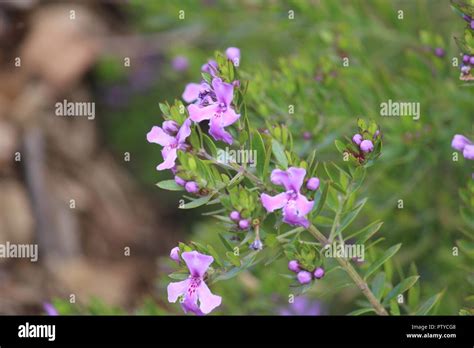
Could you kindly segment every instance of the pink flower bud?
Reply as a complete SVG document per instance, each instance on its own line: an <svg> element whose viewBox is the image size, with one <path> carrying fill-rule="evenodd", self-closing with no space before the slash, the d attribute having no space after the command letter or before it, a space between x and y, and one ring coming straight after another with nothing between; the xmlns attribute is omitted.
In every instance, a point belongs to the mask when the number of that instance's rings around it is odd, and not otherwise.
<svg viewBox="0 0 474 348"><path fill-rule="evenodd" d="M190 193L197 193L199 191L199 187L197 183L193 181L190 181L186 183L185 186L186 191Z"/></svg>
<svg viewBox="0 0 474 348"><path fill-rule="evenodd" d="M232 211L229 216L231 220L236 222L240 220L241 216L240 218L240 213L237 211Z"/></svg>
<svg viewBox="0 0 474 348"><path fill-rule="evenodd" d="M360 148L363 152L368 153L373 151L374 147L372 141L368 140L363 140L360 144Z"/></svg>
<svg viewBox="0 0 474 348"><path fill-rule="evenodd" d="M179 126L176 122L172 120L167 120L169 121L164 121L162 126L163 126L164 133L165 132L169 135L174 135L178 132L179 128Z"/></svg>
<svg viewBox="0 0 474 348"><path fill-rule="evenodd" d="M358 134L355 134L352 139L352 140L355 144L360 145L360 143L361 143L363 139L362 135Z"/></svg>
<svg viewBox="0 0 474 348"><path fill-rule="evenodd" d="M309 272L305 271L301 271L297 274L297 278L300 284L306 284L310 283L312 279L312 274Z"/></svg>
<svg viewBox="0 0 474 348"><path fill-rule="evenodd" d="M323 268L319 267L314 271L314 277L318 279L322 278L324 276L325 272Z"/></svg>
<svg viewBox="0 0 474 348"><path fill-rule="evenodd" d="M313 191L318 189L320 184L320 179L316 177L313 177L309 179L306 185L306 186L309 190Z"/></svg>
<svg viewBox="0 0 474 348"><path fill-rule="evenodd" d="M175 248L171 249L170 256L170 258L174 261L179 262L180 260L180 251L179 247L173 247Z"/></svg>
<svg viewBox="0 0 474 348"><path fill-rule="evenodd" d="M297 260L290 260L288 264L288 269L291 271L296 273L301 271L301 269Z"/></svg>
<svg viewBox="0 0 474 348"><path fill-rule="evenodd" d="M183 188L186 184L186 181L180 177L176 175L174 178L174 179L177 185L178 184L179 186L183 186Z"/></svg>
<svg viewBox="0 0 474 348"><path fill-rule="evenodd" d="M240 220L238 224L239 224L239 227L243 230L248 229L250 225L249 221L245 219L241 219L243 220Z"/></svg>

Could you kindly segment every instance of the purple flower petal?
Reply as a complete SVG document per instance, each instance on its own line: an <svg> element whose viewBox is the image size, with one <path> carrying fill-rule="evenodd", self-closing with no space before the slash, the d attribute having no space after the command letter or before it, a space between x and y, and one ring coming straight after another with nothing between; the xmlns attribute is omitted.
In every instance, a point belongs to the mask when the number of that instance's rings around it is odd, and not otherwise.
<svg viewBox="0 0 474 348"><path fill-rule="evenodd" d="M181 256L185 262L190 272L193 277L202 277L205 273L214 260L212 256L202 254L196 251L190 252L183 252Z"/></svg>
<svg viewBox="0 0 474 348"><path fill-rule="evenodd" d="M211 311L221 304L222 300L223 299L219 296L212 294L210 290L207 286L203 280L198 288L197 293L199 299L200 305L199 307L202 312L202 313L207 314L211 312Z"/></svg>
<svg viewBox="0 0 474 348"><path fill-rule="evenodd" d="M203 65L202 64L201 71L208 73L213 77L216 76L217 71L218 69L218 65L216 61L214 60L209 60L208 62Z"/></svg>
<svg viewBox="0 0 474 348"><path fill-rule="evenodd" d="M297 202L294 200L290 200L287 205L283 208L283 222L295 226L302 226L306 228L310 227L309 226L309 222L301 211L300 212L297 206Z"/></svg>
<svg viewBox="0 0 474 348"><path fill-rule="evenodd" d="M225 53L227 58L231 61L233 62L234 66L239 66L240 62L240 49L239 49L235 47L228 47Z"/></svg>
<svg viewBox="0 0 474 348"><path fill-rule="evenodd" d="M198 99L201 89L201 84L194 83L190 83L188 84L187 84L184 91L182 95L182 99L187 103L190 103Z"/></svg>
<svg viewBox="0 0 474 348"><path fill-rule="evenodd" d="M296 200L295 199L296 205L298 210L301 215L306 215L312 210L314 205L314 201L309 201L304 195L300 194L298 194L298 196Z"/></svg>
<svg viewBox="0 0 474 348"><path fill-rule="evenodd" d="M151 143L155 143L160 145L163 146L168 146L173 143L175 142L175 138L167 134L166 133L162 128L157 126L153 126L151 130L147 133L147 141Z"/></svg>
<svg viewBox="0 0 474 348"><path fill-rule="evenodd" d="M209 123L210 127L209 130L209 134L216 140L220 140L225 142L229 144L230 146L233 142L233 139L230 133L227 132L224 128L223 121L223 117L212 117Z"/></svg>
<svg viewBox="0 0 474 348"><path fill-rule="evenodd" d="M186 280L179 282L173 282L168 285L167 289L168 297L168 301L172 303L176 302L179 296L180 296L186 293L191 281L190 279L186 279Z"/></svg>
<svg viewBox="0 0 474 348"><path fill-rule="evenodd" d="M172 148L166 147L162 149L162 154L164 161L164 162L158 165L156 169L159 171L172 168L175 166L175 162L177 158L177 148Z"/></svg>
<svg viewBox="0 0 474 348"><path fill-rule="evenodd" d="M303 168L290 167L287 171L283 171L278 169L273 170L271 174L271 182L276 185L284 186L286 190L290 190L299 191L303 183L306 172L307 171Z"/></svg>
<svg viewBox="0 0 474 348"><path fill-rule="evenodd" d="M214 78L212 81L212 86L216 94L217 99L219 103L224 103L227 108L231 104L233 97L233 85L228 83L223 82L220 78Z"/></svg>
<svg viewBox="0 0 474 348"><path fill-rule="evenodd" d="M191 134L191 121L188 117L188 119L186 119L180 128L178 132L176 137L178 144L183 144L188 136Z"/></svg>
<svg viewBox="0 0 474 348"><path fill-rule="evenodd" d="M267 211L268 212L272 212L279 209L283 208L287 203L288 202L288 198L287 194L284 192L272 197L273 196L263 193L261 195L261 200L262 204Z"/></svg>
<svg viewBox="0 0 474 348"><path fill-rule="evenodd" d="M197 106L199 105L192 104L188 106L188 110L190 117L191 120L195 122L200 122L204 120L208 120L212 118L215 113L218 112L218 105L216 104L212 104L208 106L202 107Z"/></svg>

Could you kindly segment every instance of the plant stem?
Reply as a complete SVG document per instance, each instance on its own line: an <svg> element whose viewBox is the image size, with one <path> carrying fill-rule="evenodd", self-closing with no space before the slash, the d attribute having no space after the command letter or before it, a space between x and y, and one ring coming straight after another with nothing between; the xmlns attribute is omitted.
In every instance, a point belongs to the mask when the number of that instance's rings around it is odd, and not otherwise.
<svg viewBox="0 0 474 348"><path fill-rule="evenodd" d="M355 283L371 304L375 311L379 315L389 315L385 309L379 301L374 295L371 291L367 284L349 262L346 258L342 258L336 257L337 261ZM330 244L330 242L314 225L310 225L307 230L324 246L325 245Z"/></svg>

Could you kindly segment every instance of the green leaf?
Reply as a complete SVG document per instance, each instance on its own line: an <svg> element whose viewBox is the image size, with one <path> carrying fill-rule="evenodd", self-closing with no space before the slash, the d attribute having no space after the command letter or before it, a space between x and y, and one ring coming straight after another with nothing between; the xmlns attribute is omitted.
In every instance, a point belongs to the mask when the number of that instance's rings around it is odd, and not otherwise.
<svg viewBox="0 0 474 348"><path fill-rule="evenodd" d="M282 146L279 142L274 139L272 139L272 151L277 161L280 165L282 167L285 169L288 167L288 161L286 155Z"/></svg>
<svg viewBox="0 0 474 348"><path fill-rule="evenodd" d="M358 316L367 313L374 312L376 311L372 308L362 308L351 312L346 315L350 316Z"/></svg>
<svg viewBox="0 0 474 348"><path fill-rule="evenodd" d="M174 179L173 181L172 179L170 180L165 180L158 183L156 185L161 188L166 190L173 191L180 191L184 190L184 188L176 183Z"/></svg>
<svg viewBox="0 0 474 348"><path fill-rule="evenodd" d="M213 256L214 260L218 265L222 267L223 266L219 255L216 251L212 245L208 244L207 247L207 249L210 255Z"/></svg>
<svg viewBox="0 0 474 348"><path fill-rule="evenodd" d="M410 276L402 281L392 289L384 299L383 304L386 305L388 304L390 300L410 289L417 281L419 278L419 276Z"/></svg>
<svg viewBox="0 0 474 348"><path fill-rule="evenodd" d="M225 252L228 259L234 266L239 267L241 266L241 262L239 257L234 254L234 252L231 251Z"/></svg>
<svg viewBox="0 0 474 348"><path fill-rule="evenodd" d="M357 236L359 236L357 242L362 244L366 242L369 239L380 229L383 224L384 223L377 220L365 227L351 234L344 239L346 240L351 239Z"/></svg>
<svg viewBox="0 0 474 348"><path fill-rule="evenodd" d="M330 185L329 183L324 183L326 184L320 183L322 184L320 185L325 187L320 187L318 191L316 192L314 200L314 206L316 206L316 208L312 213L312 214L317 215L320 213L323 207L327 197Z"/></svg>
<svg viewBox="0 0 474 348"><path fill-rule="evenodd" d="M175 272L168 275L171 279L178 280L184 280L188 278L189 278L189 273L179 272Z"/></svg>
<svg viewBox="0 0 474 348"><path fill-rule="evenodd" d="M232 245L228 242L226 238L220 233L218 235L225 248L229 251L232 251L233 249Z"/></svg>
<svg viewBox="0 0 474 348"><path fill-rule="evenodd" d="M376 298L380 301L383 295L385 282L385 272L381 272L376 275L372 281L371 288L373 293Z"/></svg>
<svg viewBox="0 0 474 348"><path fill-rule="evenodd" d="M383 254L381 258L372 263L370 267L368 269L365 274L364 279L366 279L380 267L386 262L400 249L402 243L398 243L400 244L395 245L390 248Z"/></svg>
<svg viewBox="0 0 474 348"><path fill-rule="evenodd" d="M253 146L255 151L256 149L256 163L257 173L261 178L265 176L265 171L264 173L265 165L265 159L266 155L265 146L264 142L259 132L255 130L253 138Z"/></svg>
<svg viewBox="0 0 474 348"><path fill-rule="evenodd" d="M343 218L339 227L337 231L339 234L343 232L352 222L357 216L367 201L367 198L363 198L360 202L354 209L347 214Z"/></svg>
<svg viewBox="0 0 474 348"><path fill-rule="evenodd" d="M216 158L218 153L217 147L210 137L206 134L202 134L203 138L205 144L208 148L212 157Z"/></svg>
<svg viewBox="0 0 474 348"><path fill-rule="evenodd" d="M335 145L337 149L340 153L343 153L346 149L346 147L344 143L343 143L339 140L335 140Z"/></svg>
<svg viewBox="0 0 474 348"><path fill-rule="evenodd" d="M443 291L431 297L426 301L416 310L414 314L417 315L427 315L440 300L444 293L444 291Z"/></svg>
<svg viewBox="0 0 474 348"><path fill-rule="evenodd" d="M168 116L169 116L170 110L169 106L165 104L161 103L159 103L159 107L163 114L163 115Z"/></svg>
<svg viewBox="0 0 474 348"><path fill-rule="evenodd" d="M205 196L191 201L178 208L183 209L191 209L199 207L208 203L211 198L211 196Z"/></svg>
<svg viewBox="0 0 474 348"><path fill-rule="evenodd" d="M400 313L399 307L397 301L393 300L391 301L390 302L390 314L393 315L397 316L401 314Z"/></svg>

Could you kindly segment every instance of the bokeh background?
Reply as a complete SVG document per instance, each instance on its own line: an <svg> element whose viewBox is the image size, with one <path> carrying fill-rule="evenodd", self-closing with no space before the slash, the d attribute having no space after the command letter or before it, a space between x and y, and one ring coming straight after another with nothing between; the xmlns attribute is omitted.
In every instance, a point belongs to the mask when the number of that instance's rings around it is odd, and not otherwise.
<svg viewBox="0 0 474 348"><path fill-rule="evenodd" d="M161 159L159 147L146 143L145 135L152 126L161 122L158 102L179 99L187 83L200 81L200 67L216 51L232 46L242 49L241 72L250 80L248 105L255 122L276 121L289 126L302 156L317 148L320 161L338 159L333 140L352 135L358 116L379 122L384 135L384 150L381 159L371 171L363 192L370 198L362 213L361 225L377 219L384 220L378 246L404 243L391 268L384 270L401 278L411 272L421 276L417 290L424 298L444 292L434 312L441 314L458 314L461 309L473 307L472 207L463 207L465 218L461 218L459 189L465 188L471 179L472 165L462 158L452 161L451 136L460 133L473 138L474 87L459 82L459 69L452 61L461 57L452 37L462 32L464 24L444 0L264 1L254 0L232 1L203 0L175 1L47 1L19 0L0 3L0 243L39 243L40 262L0 258L0 314L44 313L43 304L52 300L61 313L116 313L181 314L180 306L166 304L167 274L174 269L167 252L178 242L192 239L218 244L217 233L222 227L195 211L178 210L179 195L158 189L154 184L172 175L154 170ZM338 276L328 276L294 305L288 306L289 282L285 277L285 260L244 272L230 281L217 283L212 291L225 299L217 314L345 314L357 308L358 290L347 288ZM56 117L53 105L63 100L96 102L96 119ZM409 117L380 117L380 103L390 100L417 102L422 106L418 122ZM295 105L295 117L288 118L288 104ZM349 67L343 67L343 57L349 58ZM458 256L453 256L453 247L461 248ZM401 198L404 209L397 208Z"/></svg>

